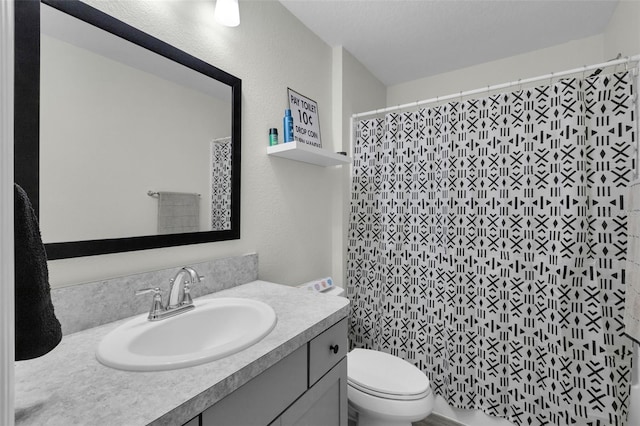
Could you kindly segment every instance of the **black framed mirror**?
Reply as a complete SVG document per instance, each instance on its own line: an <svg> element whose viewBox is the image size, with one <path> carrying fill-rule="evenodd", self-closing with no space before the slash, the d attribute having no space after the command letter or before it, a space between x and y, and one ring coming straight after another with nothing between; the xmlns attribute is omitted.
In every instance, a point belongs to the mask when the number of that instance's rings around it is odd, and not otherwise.
<svg viewBox="0 0 640 426"><path fill-rule="evenodd" d="M15 181L26 190L39 217L42 236L49 260L236 239L240 238L241 86L240 79L79 1L73 0L16 1L15 156ZM184 198L196 212L187 228L166 227L167 204L182 204Z"/></svg>

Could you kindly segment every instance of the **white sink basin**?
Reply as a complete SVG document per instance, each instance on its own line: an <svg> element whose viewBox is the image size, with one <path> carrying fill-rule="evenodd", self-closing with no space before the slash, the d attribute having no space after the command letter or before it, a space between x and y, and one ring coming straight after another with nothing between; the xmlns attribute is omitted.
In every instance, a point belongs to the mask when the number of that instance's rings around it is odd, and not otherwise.
<svg viewBox="0 0 640 426"><path fill-rule="evenodd" d="M215 298L194 301L195 309L163 320L151 322L147 320L147 314L136 317L113 330L103 338L98 346L96 354L98 360L104 365L118 369L136 371L149 371L168 370L197 365L225 357L253 345L269 333L276 325L276 314L270 306L262 302L244 298Z"/></svg>

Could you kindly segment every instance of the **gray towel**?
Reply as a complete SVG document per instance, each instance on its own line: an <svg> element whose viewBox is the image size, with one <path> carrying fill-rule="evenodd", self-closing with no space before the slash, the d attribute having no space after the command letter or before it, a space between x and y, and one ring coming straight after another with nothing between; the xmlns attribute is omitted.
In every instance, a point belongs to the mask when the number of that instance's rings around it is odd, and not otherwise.
<svg viewBox="0 0 640 426"><path fill-rule="evenodd" d="M191 232L199 232L199 194L170 192L158 192L158 234L169 234Z"/></svg>

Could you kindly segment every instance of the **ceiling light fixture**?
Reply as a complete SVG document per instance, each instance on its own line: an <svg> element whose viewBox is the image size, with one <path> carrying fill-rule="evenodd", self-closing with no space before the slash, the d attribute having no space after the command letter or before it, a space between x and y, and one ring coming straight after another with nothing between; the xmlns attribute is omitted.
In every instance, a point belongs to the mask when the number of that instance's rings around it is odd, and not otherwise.
<svg viewBox="0 0 640 426"><path fill-rule="evenodd" d="M215 9L214 14L214 19L219 23L225 26L232 27L238 26L240 22L238 0L217 0Z"/></svg>

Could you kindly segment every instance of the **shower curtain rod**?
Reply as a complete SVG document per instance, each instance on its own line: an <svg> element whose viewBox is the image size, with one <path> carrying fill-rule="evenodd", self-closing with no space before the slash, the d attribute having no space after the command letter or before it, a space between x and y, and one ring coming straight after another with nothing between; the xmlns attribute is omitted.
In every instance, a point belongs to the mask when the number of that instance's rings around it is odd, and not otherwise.
<svg viewBox="0 0 640 426"><path fill-rule="evenodd" d="M486 87L457 93L404 104L360 113L353 114L351 118L355 119L378 114L424 105L452 99L460 98L515 86L527 84L543 80L548 80L582 72L585 72L599 68L608 67L640 61L640 55L633 56L609 61L601 63L560 72L556 73L552 73L541 76L519 80L508 83L504 83Z"/></svg>

